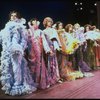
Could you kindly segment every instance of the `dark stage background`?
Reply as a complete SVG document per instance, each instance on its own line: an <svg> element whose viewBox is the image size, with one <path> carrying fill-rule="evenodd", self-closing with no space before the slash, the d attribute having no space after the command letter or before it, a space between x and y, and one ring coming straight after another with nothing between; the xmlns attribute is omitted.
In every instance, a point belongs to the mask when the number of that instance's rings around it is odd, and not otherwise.
<svg viewBox="0 0 100 100"><path fill-rule="evenodd" d="M94 2L95 3L99 0L1 0L0 3L0 29L4 28L6 22L9 20L8 15L10 11L15 10L16 10L21 13L22 16L28 21L32 18L36 17L37 18L38 18L41 23L40 26L41 30L42 29L44 28L42 24L44 18L48 16L49 16L53 18L54 22L58 21L62 21L64 24L65 25L69 23L73 24L77 22L82 25L84 25L88 23L95 25L99 27L100 20L99 19L97 16L98 13L99 15L100 14L100 10L98 10L98 12L97 14L97 10L98 5L96 6L94 6ZM78 5L75 5L76 1ZM82 10L78 10L81 8L82 8ZM99 7L98 9L100 9L100 5ZM82 5L79 4L82 3Z"/></svg>
<svg viewBox="0 0 100 100"><path fill-rule="evenodd" d="M73 8L71 0L65 0L67 1L61 0L5 0L7 1L3 0L2 1L2 3L0 0L0 27L4 27L4 25L8 20L8 15L10 11L15 10L19 11L24 18L28 21L30 20L30 19L35 17L39 19L41 23L41 26L39 27L43 28L42 22L45 17L49 16L53 18L54 22L55 22L59 20L66 24L67 23L72 23L72 15L73 17L72 12L73 12L72 10Z"/></svg>

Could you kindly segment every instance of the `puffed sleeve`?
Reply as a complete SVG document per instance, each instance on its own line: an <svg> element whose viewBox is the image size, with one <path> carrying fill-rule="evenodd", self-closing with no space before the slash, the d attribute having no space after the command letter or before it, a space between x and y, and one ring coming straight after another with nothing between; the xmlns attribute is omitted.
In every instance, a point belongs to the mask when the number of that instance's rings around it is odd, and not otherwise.
<svg viewBox="0 0 100 100"><path fill-rule="evenodd" d="M50 52L51 50L49 46L45 36L45 32L43 30L42 37L43 47L46 53Z"/></svg>
<svg viewBox="0 0 100 100"><path fill-rule="evenodd" d="M62 46L58 35L56 30L54 28L54 33L56 36L58 43L60 47Z"/></svg>

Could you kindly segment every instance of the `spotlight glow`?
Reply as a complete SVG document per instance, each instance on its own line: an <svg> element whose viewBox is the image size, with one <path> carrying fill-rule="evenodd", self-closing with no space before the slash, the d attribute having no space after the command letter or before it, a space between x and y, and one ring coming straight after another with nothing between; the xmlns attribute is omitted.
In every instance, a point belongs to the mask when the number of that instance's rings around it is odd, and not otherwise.
<svg viewBox="0 0 100 100"><path fill-rule="evenodd" d="M79 4L82 5L82 2Z"/></svg>
<svg viewBox="0 0 100 100"><path fill-rule="evenodd" d="M75 4L76 5L78 5L77 1Z"/></svg>
<svg viewBox="0 0 100 100"><path fill-rule="evenodd" d="M94 6L97 6L97 3L95 3Z"/></svg>
<svg viewBox="0 0 100 100"><path fill-rule="evenodd" d="M82 6L80 9L81 10L83 10Z"/></svg>

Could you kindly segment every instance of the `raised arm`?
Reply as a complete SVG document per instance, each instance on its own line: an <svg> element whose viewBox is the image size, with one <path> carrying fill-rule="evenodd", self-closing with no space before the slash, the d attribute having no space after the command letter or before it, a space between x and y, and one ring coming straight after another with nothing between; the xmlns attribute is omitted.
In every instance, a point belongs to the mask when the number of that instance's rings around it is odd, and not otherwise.
<svg viewBox="0 0 100 100"><path fill-rule="evenodd" d="M30 22L28 22L28 25L30 29L29 31L31 32L31 35L34 35L34 31L35 31L33 26L32 26Z"/></svg>

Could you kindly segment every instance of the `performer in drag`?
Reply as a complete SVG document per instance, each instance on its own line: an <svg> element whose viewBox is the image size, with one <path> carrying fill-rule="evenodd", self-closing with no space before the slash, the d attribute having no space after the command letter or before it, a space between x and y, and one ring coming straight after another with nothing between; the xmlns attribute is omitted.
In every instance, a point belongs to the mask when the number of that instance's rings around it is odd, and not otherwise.
<svg viewBox="0 0 100 100"><path fill-rule="evenodd" d="M49 86L49 82L48 75L46 67L43 56L43 52L44 48L47 48L47 50L49 50L47 45L48 45L46 40L43 34L42 30L39 29L39 26L40 22L35 18L34 18L29 21L31 22L28 22L29 27L28 32L29 30L28 45L28 56L29 66L31 70L31 72L33 76L33 81L34 79L37 84L37 88L44 89L48 87Z"/></svg>
<svg viewBox="0 0 100 100"><path fill-rule="evenodd" d="M10 19L7 23L5 27L0 33L0 43L2 43L2 48L3 48L1 56L1 79L2 89L3 90L4 90L6 95L7 94L14 96L15 95L29 94L37 90L37 88L35 86L34 80L32 79L30 71L27 65L27 62L25 58L24 57L24 50L26 49L27 45L27 32L26 27L22 24L25 24L25 19L24 19L20 17L18 12L14 11L11 11L9 15Z"/></svg>
<svg viewBox="0 0 100 100"><path fill-rule="evenodd" d="M57 59L56 52L58 50L60 50L61 46L61 45L57 32L54 28L52 28L53 21L52 18L48 17L46 17L43 22L43 24L45 28L43 31L44 34L48 43L50 51L49 49L49 52L48 51L46 55L47 57L47 68L50 80L50 85L52 85L58 82L62 83L62 80L61 82L59 72ZM47 51L48 50L46 47L45 51Z"/></svg>

